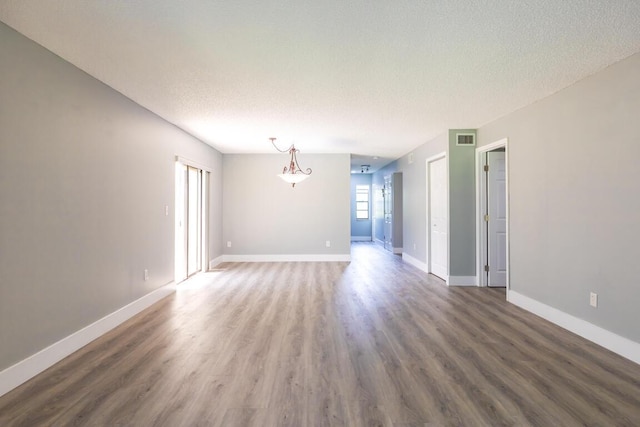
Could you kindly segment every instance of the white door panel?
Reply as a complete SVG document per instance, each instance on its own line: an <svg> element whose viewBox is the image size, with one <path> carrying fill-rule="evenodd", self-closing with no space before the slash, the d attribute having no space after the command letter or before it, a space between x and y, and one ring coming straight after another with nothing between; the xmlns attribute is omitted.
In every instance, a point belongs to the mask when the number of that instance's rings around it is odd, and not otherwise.
<svg viewBox="0 0 640 427"><path fill-rule="evenodd" d="M429 261L431 273L440 277L447 281L448 277L448 210L447 177L446 158L444 158L428 163L429 175L429 208L430 242Z"/></svg>
<svg viewBox="0 0 640 427"><path fill-rule="evenodd" d="M487 152L487 162L489 169L487 178L488 206L488 213L489 217L488 228L488 263L489 267L488 286L502 287L506 286L506 275L507 271L506 254L506 207L507 203L506 196L506 159L505 152Z"/></svg>

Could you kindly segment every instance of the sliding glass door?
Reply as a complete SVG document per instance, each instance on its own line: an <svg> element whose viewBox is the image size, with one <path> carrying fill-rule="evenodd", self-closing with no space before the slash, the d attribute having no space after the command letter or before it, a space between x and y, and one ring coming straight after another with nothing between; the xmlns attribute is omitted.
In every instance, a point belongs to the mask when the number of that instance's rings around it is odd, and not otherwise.
<svg viewBox="0 0 640 427"><path fill-rule="evenodd" d="M176 231L175 278L177 283L203 270L204 260L206 253L206 220L206 186L208 173L199 168L178 162L176 166Z"/></svg>

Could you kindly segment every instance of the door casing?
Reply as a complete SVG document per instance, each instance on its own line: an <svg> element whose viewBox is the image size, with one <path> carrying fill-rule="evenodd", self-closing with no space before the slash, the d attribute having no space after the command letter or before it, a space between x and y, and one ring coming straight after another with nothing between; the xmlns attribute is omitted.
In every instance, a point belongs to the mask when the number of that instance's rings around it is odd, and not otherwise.
<svg viewBox="0 0 640 427"><path fill-rule="evenodd" d="M487 204L485 212L489 217L489 221L484 223L484 234L487 239L487 247L488 253L485 264L489 266L487 286L494 287L506 287L506 210L506 190L503 186L506 182L506 172L504 168L506 161L506 153L503 149L486 152L486 165L490 166L485 176L488 180L485 184L486 195L485 199Z"/></svg>
<svg viewBox="0 0 640 427"><path fill-rule="evenodd" d="M476 216L477 220L476 225L476 259L478 286L483 287L488 286L487 279L487 275L484 270L488 257L487 246L487 236L484 232L485 226L484 216L486 209L486 178L483 167L483 158L487 152L503 147L505 150L505 159L506 181L505 189L506 193L506 263L507 267L506 276L506 283L507 295L510 288L510 263L509 210L509 161L508 138L505 138L476 149Z"/></svg>

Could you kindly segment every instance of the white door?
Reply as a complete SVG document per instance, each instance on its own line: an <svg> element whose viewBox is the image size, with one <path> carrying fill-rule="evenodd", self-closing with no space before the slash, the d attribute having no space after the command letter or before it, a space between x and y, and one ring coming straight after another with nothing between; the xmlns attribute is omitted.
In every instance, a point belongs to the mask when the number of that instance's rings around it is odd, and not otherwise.
<svg viewBox="0 0 640 427"><path fill-rule="evenodd" d="M499 287L505 287L507 271L506 252L507 241L506 236L506 173L505 152L487 152L487 159L488 170L487 179L488 220L488 234L487 238L488 244L488 286Z"/></svg>
<svg viewBox="0 0 640 427"><path fill-rule="evenodd" d="M430 242L429 261L430 272L445 280L448 280L448 209L447 178L446 157L438 160L428 163L429 175L429 237Z"/></svg>

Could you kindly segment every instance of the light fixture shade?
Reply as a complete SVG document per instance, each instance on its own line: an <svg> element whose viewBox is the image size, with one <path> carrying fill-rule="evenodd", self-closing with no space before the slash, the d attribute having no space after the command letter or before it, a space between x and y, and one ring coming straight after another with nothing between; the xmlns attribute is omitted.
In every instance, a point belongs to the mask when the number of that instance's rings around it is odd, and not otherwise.
<svg viewBox="0 0 640 427"><path fill-rule="evenodd" d="M310 176L300 173L283 173L281 174L277 174L277 176L284 180L286 182L292 184L296 184L301 182Z"/></svg>
<svg viewBox="0 0 640 427"><path fill-rule="evenodd" d="M312 168L307 168L306 170L302 170L298 163L296 154L299 152L293 144L286 150L280 150L275 143L276 138L269 138L272 144L277 151L282 152L288 152L290 156L289 167L285 166L282 173L278 175L281 179L295 187L296 183L302 182L304 180L312 173Z"/></svg>

